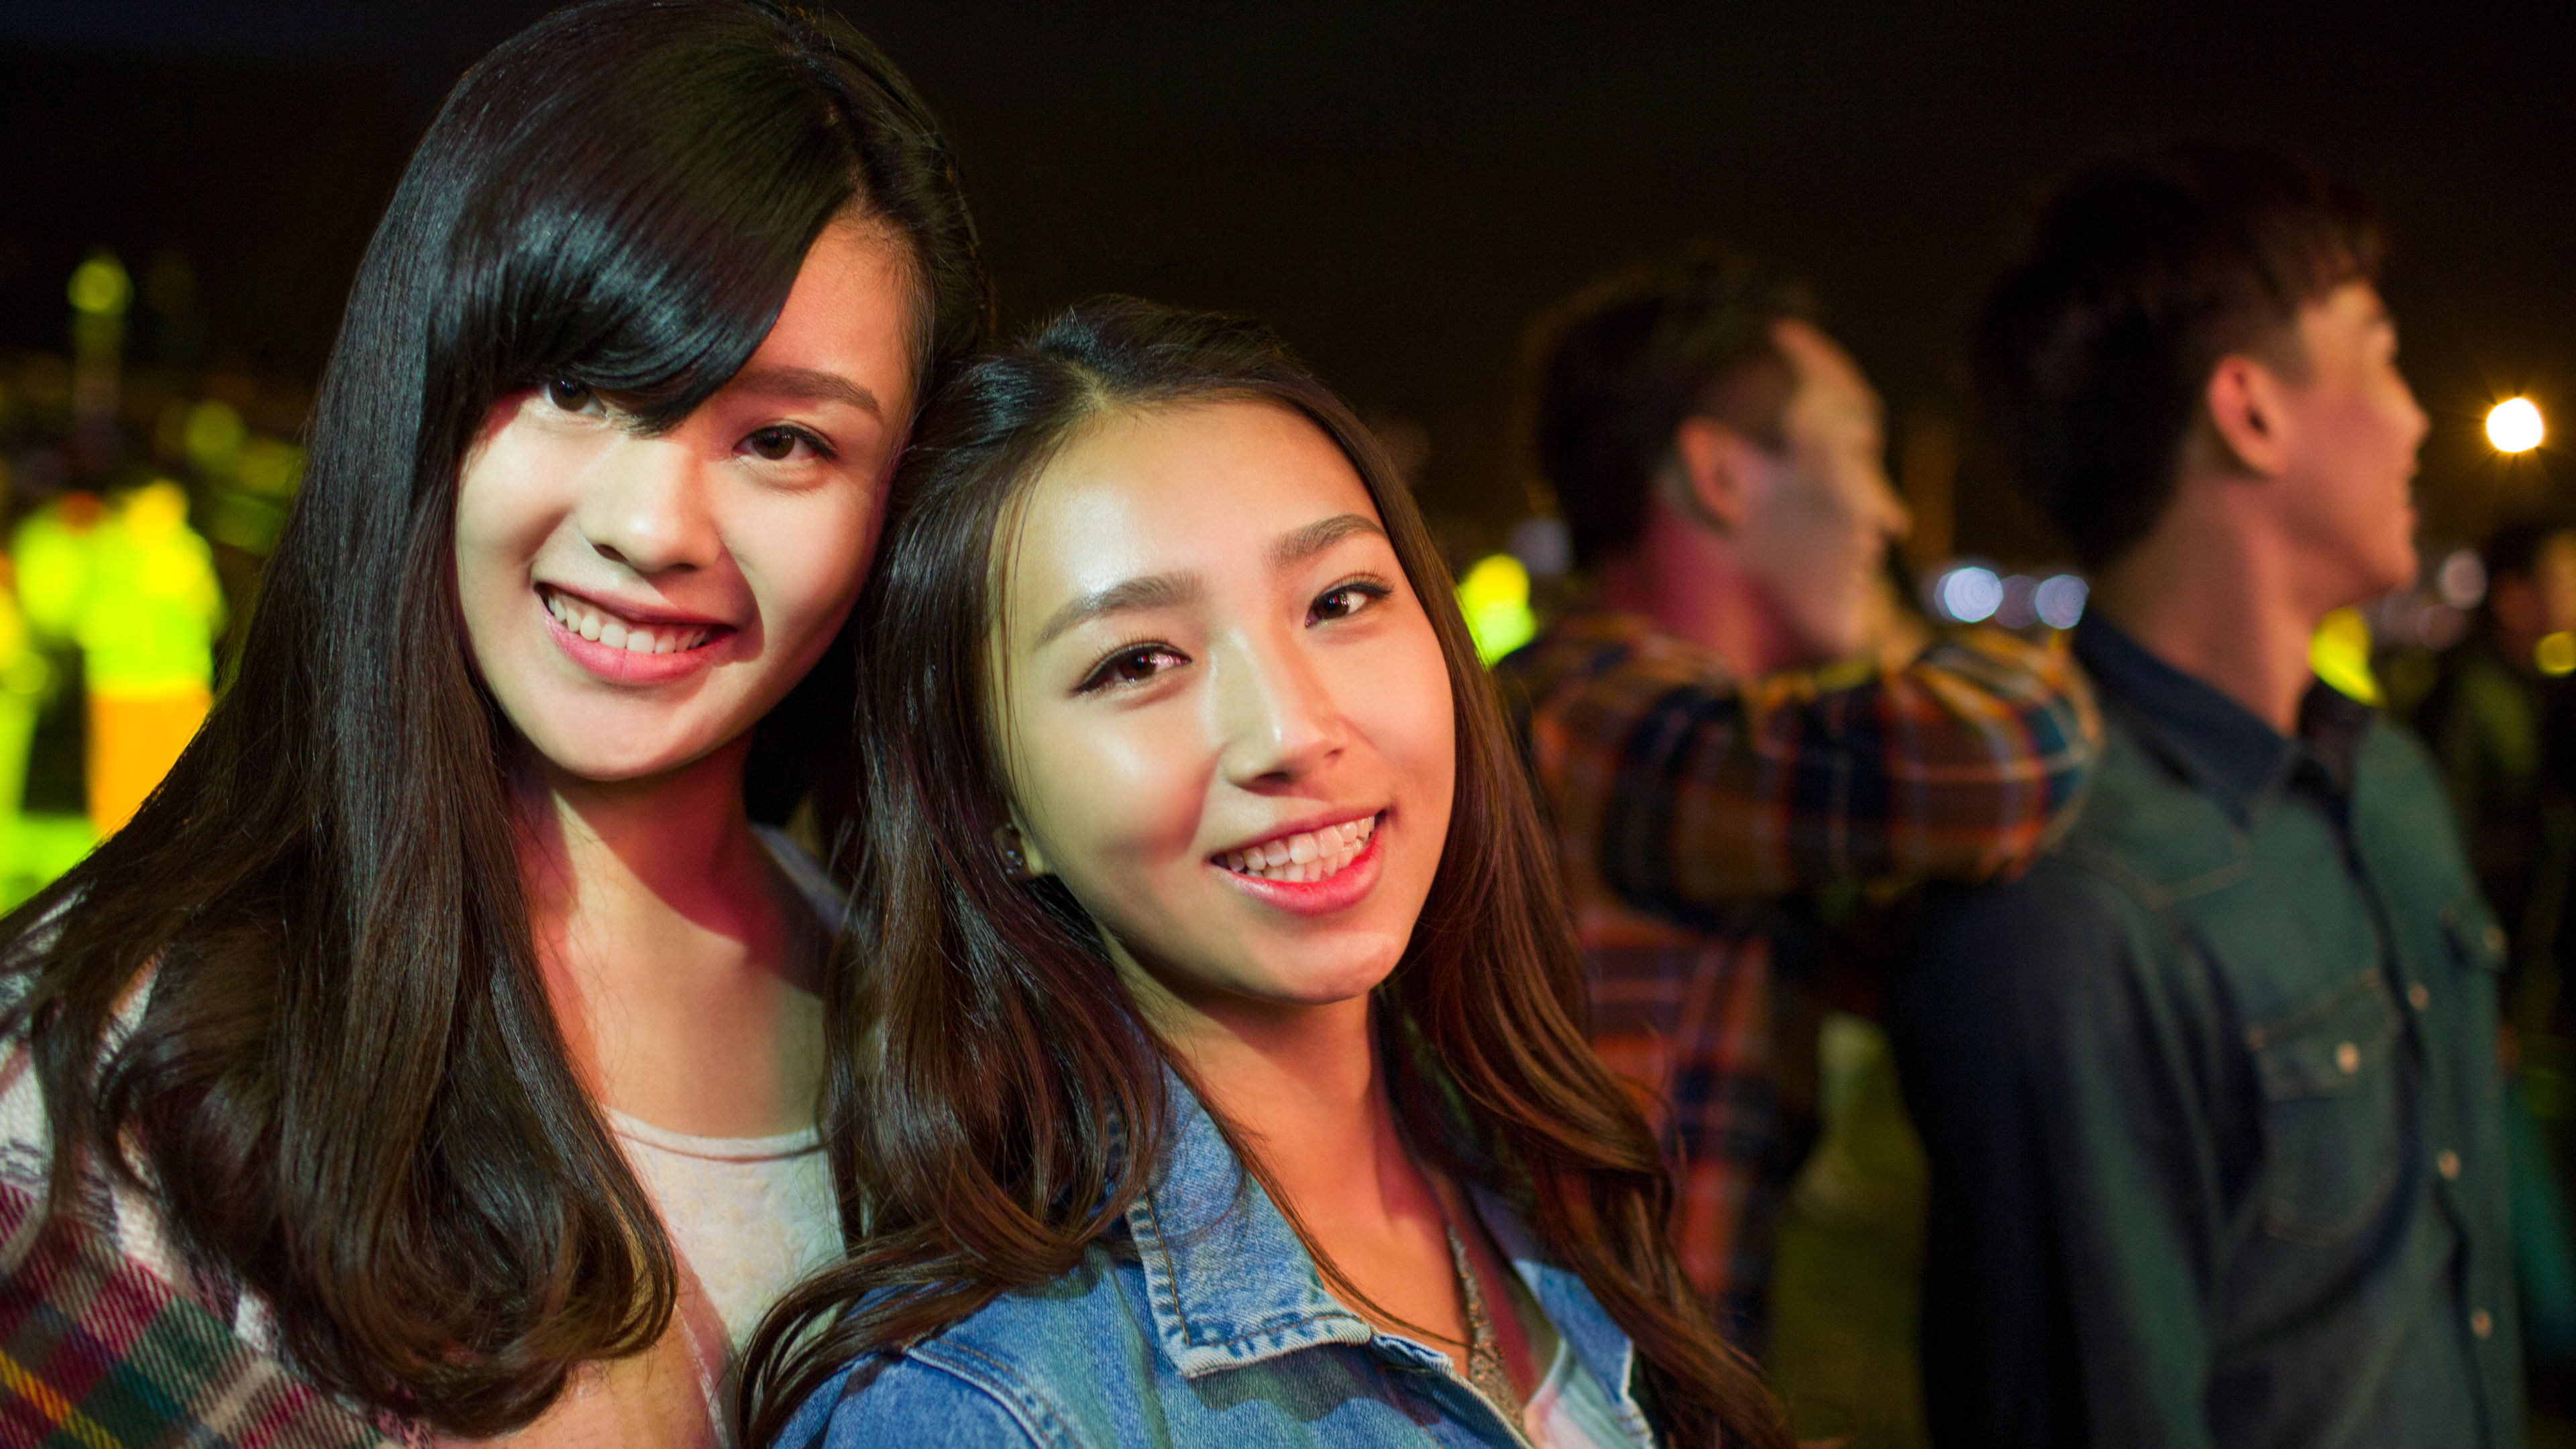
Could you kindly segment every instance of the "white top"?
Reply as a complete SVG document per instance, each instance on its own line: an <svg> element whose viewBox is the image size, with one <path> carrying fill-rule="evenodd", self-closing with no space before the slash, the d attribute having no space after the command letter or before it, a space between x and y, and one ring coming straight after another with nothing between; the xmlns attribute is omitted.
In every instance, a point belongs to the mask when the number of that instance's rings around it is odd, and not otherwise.
<svg viewBox="0 0 2576 1449"><path fill-rule="evenodd" d="M842 1248L827 1158L815 1128L764 1138L700 1138L661 1129L611 1110L607 1118L661 1215L674 1247L713 1306L736 1353L742 1351L766 1310L800 1279L839 1256Z"/></svg>
<svg viewBox="0 0 2576 1449"><path fill-rule="evenodd" d="M1622 1428L1604 1385L1575 1357L1561 1336L1548 1372L1522 1408L1522 1428L1533 1444L1545 1449L1616 1449L1631 1442L1627 1431Z"/></svg>
<svg viewBox="0 0 2576 1449"><path fill-rule="evenodd" d="M550 1449L611 1449L629 1444L719 1449L732 1443L727 1424L731 1372L767 1309L804 1275L830 1263L842 1250L827 1159L815 1129L762 1138L706 1138L666 1131L611 1110L607 1120L660 1215L680 1269L679 1294L670 1328L659 1343L632 1359L586 1366L576 1373L565 1392L537 1421L501 1442ZM441 1438L443 1449L466 1441Z"/></svg>
<svg viewBox="0 0 2576 1449"><path fill-rule="evenodd" d="M799 1279L839 1257L842 1247L827 1158L815 1128L760 1138L707 1138L672 1132L606 1108L606 1118L661 1218L681 1273L671 1328L653 1347L630 1359L588 1365L576 1372L562 1396L535 1422L500 1442L536 1449L616 1449L630 1445L670 1446L674 1449L728 1449L731 1373L765 1312ZM820 865L780 831L753 827L783 872L836 932L846 906ZM468 1441L440 1438L442 1449Z"/></svg>

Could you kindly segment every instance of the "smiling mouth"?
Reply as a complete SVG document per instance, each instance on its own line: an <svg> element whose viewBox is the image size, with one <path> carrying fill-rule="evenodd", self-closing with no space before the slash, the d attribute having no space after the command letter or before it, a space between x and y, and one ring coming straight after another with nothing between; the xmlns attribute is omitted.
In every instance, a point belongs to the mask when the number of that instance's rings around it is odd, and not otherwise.
<svg viewBox="0 0 2576 1449"><path fill-rule="evenodd" d="M607 647L645 655L683 653L702 647L725 630L726 626L710 624L647 624L625 618L588 601L569 596L541 584L537 588L550 615L569 632Z"/></svg>
<svg viewBox="0 0 2576 1449"><path fill-rule="evenodd" d="M1364 853L1382 817L1373 815L1316 830L1281 836L1249 847L1219 853L1213 861L1228 871L1254 879L1298 883L1319 881L1340 873Z"/></svg>

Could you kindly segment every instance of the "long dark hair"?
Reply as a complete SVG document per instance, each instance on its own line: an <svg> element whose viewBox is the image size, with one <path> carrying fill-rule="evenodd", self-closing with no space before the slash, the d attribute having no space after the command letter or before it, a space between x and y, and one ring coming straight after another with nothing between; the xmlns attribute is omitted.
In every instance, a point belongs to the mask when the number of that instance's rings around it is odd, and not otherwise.
<svg viewBox="0 0 2576 1449"><path fill-rule="evenodd" d="M1250 399L1296 412L1332 437L1360 474L1440 640L1457 712L1457 789L1443 858L1410 946L1379 994L1377 1018L1396 1110L1415 1149L1441 1168L1509 1195L1636 1343L1664 1432L1675 1445L1787 1443L1779 1415L1754 1371L1711 1330L1664 1237L1670 1189L1655 1137L1587 1045L1581 961L1520 767L1427 530L1377 443L1342 404L1258 325L1108 298L1064 314L1018 348L974 365L934 403L898 484L900 514L866 598L856 756L861 762L855 931L876 964L833 984L825 1126L853 1257L804 1284L767 1319L744 1366L745 1443L762 1443L842 1363L934 1334L1002 1293L1041 1285L1069 1271L1149 1183L1163 1137L1166 1052L1150 1033L1079 904L1055 881L1014 882L996 855L991 832L1009 819L1004 775L988 729L996 530L1047 460L1085 425L1107 414L1218 399ZM1261 1163L1217 1114L1255 1176Z"/></svg>
<svg viewBox="0 0 2576 1449"><path fill-rule="evenodd" d="M844 25L748 0L602 0L553 14L484 58L455 88L418 148L363 261L311 423L307 481L270 566L230 687L172 772L125 830L0 926L17 1000L1 1025L29 1033L56 1148L50 1202L75 1202L77 1158L144 1170L186 1255L270 1304L290 1363L326 1389L449 1432L482 1437L526 1423L552 1401L575 1364L641 1349L663 1332L675 1297L675 1263L654 1211L573 1071L538 972L514 845L509 776L519 742L474 669L454 592L453 519L460 459L498 396L552 378L572 378L618 400L648 429L675 424L737 372L772 326L813 238L852 208L898 237L915 273L916 388L925 396L987 333L988 293L951 157L935 122L886 58ZM847 660L810 678L763 724L746 777L773 816L846 732ZM153 984L137 1031L111 1038L119 1005L149 965Z"/></svg>

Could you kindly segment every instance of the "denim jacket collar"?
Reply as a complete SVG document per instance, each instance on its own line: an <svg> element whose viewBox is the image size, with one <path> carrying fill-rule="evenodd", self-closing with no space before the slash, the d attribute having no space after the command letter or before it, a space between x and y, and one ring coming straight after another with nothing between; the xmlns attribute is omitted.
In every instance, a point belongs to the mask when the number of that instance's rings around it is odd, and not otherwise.
<svg viewBox="0 0 2576 1449"><path fill-rule="evenodd" d="M1125 1219L1139 1253L1158 1345L1184 1377L1193 1379L1327 1344L1365 1346L1436 1369L1443 1356L1406 1338L1383 1334L1328 1293L1310 1253L1264 1190L1242 1167L1197 1098L1176 1076L1166 1072L1167 1134L1162 1162L1151 1186L1129 1209ZM1638 1443L1651 1443L1651 1430L1633 1395L1634 1348L1575 1275L1544 1260L1535 1236L1505 1202L1481 1189L1469 1189L1478 1214L1573 1354L1605 1388ZM1246 1271L1246 1265L1277 1265L1273 1271Z"/></svg>

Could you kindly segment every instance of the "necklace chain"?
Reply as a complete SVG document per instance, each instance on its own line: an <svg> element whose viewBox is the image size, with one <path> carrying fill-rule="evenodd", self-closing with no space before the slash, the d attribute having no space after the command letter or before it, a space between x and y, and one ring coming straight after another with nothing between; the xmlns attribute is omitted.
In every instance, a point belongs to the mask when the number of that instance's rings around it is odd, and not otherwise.
<svg viewBox="0 0 2576 1449"><path fill-rule="evenodd" d="M1467 1382L1510 1421L1517 1422L1517 1399L1487 1308L1461 1238L1453 1222L1445 1225L1447 1240L1463 1300L1469 1332Z"/></svg>

